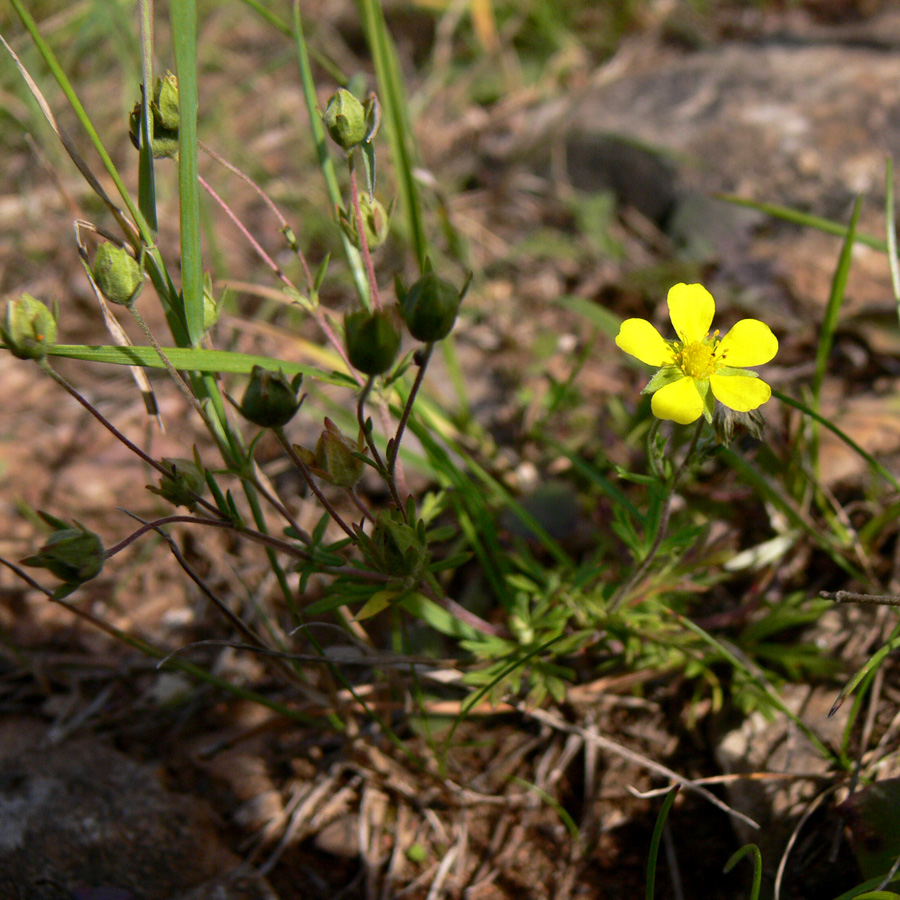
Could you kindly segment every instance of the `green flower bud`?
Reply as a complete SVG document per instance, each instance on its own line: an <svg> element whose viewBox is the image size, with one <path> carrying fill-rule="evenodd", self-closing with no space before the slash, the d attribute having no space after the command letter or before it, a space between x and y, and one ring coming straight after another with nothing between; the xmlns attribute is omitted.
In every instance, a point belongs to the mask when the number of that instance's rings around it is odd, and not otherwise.
<svg viewBox="0 0 900 900"><path fill-rule="evenodd" d="M348 151L359 144L365 139L368 129L366 111L362 103L351 93L344 88L340 88L330 99L323 116L325 126L333 140L344 150Z"/></svg>
<svg viewBox="0 0 900 900"><path fill-rule="evenodd" d="M178 155L180 115L177 77L170 72L164 77L157 80L150 106L152 134L151 142L153 158L174 158ZM140 149L141 121L141 103L136 103L129 117L129 134L132 142L136 148Z"/></svg>
<svg viewBox="0 0 900 900"><path fill-rule="evenodd" d="M163 458L162 463L170 474L166 476L161 476L158 488L148 485L148 490L160 496L175 506L183 506L193 511L197 505L197 495L203 496L207 487L206 479L203 470L194 460L185 458Z"/></svg>
<svg viewBox="0 0 900 900"><path fill-rule="evenodd" d="M180 125L179 91L177 77L171 72L167 72L165 78L157 78L151 109L155 122L167 130L177 133Z"/></svg>
<svg viewBox="0 0 900 900"><path fill-rule="evenodd" d="M129 307L135 302L143 287L143 272L140 265L128 251L110 242L104 242L98 248L94 258L93 271L94 280L105 298L112 303Z"/></svg>
<svg viewBox="0 0 900 900"><path fill-rule="evenodd" d="M203 331L206 332L216 324L220 317L225 297L224 293L218 300L214 297L211 277L208 273L204 273L203 288Z"/></svg>
<svg viewBox="0 0 900 900"><path fill-rule="evenodd" d="M368 375L376 375L387 371L393 363L399 350L400 342L400 334L389 314L385 312L369 312L362 309L345 315L345 338L347 353L351 364L360 371Z"/></svg>
<svg viewBox="0 0 900 900"><path fill-rule="evenodd" d="M362 476L365 464L357 455L365 452L364 436L361 431L356 442L344 436L330 418L325 418L324 423L325 427L318 439L314 454L300 447L295 447L298 453L310 467L311 471L326 482L339 487L352 487Z"/></svg>
<svg viewBox="0 0 900 900"><path fill-rule="evenodd" d="M282 371L273 372L257 365L253 367L249 381L239 409L245 417L253 423L265 428L278 428L288 423L300 407L301 403L297 396L302 378L299 374L289 383Z"/></svg>
<svg viewBox="0 0 900 900"><path fill-rule="evenodd" d="M418 340L425 342L441 340L449 334L455 322L462 296L452 285L438 277L433 271L427 271L400 299L400 312L412 336Z"/></svg>
<svg viewBox="0 0 900 900"><path fill-rule="evenodd" d="M95 577L101 572L105 559L105 551L101 540L98 535L75 523L75 527L61 527L54 531L38 553L22 560L23 564L32 567L46 568L53 574L67 584L79 585ZM55 523L65 525L62 521L50 518Z"/></svg>
<svg viewBox="0 0 900 900"><path fill-rule="evenodd" d="M45 304L28 294L23 294L19 299L7 301L4 319L0 326L0 337L13 355L20 359L42 360L55 344L57 335L57 324L55 316Z"/></svg>
<svg viewBox="0 0 900 900"><path fill-rule="evenodd" d="M377 514L371 537L375 565L385 574L400 579L405 586L414 586L422 578L429 555L423 527L418 528L405 523L398 514L393 515L388 511L383 511Z"/></svg>
<svg viewBox="0 0 900 900"><path fill-rule="evenodd" d="M362 191L358 196L364 232L367 244L371 250L381 246L387 239L390 228L390 214L377 199L370 198L368 192ZM360 249L361 245L359 237L355 210L351 208L348 212L341 210L339 214L339 221L342 229L354 246Z"/></svg>

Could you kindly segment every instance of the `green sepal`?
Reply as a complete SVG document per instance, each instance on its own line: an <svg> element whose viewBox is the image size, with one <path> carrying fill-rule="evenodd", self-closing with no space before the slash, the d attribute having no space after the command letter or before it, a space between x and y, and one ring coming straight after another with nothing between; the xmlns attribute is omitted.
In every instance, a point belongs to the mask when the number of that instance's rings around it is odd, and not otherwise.
<svg viewBox="0 0 900 900"><path fill-rule="evenodd" d="M660 389L685 377L685 375L679 367L673 364L665 366L659 369L650 380L641 392L642 395L649 395L654 393Z"/></svg>
<svg viewBox="0 0 900 900"><path fill-rule="evenodd" d="M707 422L711 424L713 420L713 415L715 408L716 402L708 379L694 379L694 383L703 401L703 415Z"/></svg>

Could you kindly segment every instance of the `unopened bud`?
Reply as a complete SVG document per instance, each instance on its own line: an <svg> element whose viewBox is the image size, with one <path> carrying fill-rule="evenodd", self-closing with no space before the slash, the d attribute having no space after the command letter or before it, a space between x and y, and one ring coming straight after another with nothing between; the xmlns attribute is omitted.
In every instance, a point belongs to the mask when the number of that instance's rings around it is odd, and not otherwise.
<svg viewBox="0 0 900 900"><path fill-rule="evenodd" d="M166 476L161 476L158 487L148 486L148 490L160 496L175 506L183 506L193 511L196 507L198 496L203 496L207 487L206 481L202 468L193 460L185 458L162 458L162 464L170 473Z"/></svg>
<svg viewBox="0 0 900 900"><path fill-rule="evenodd" d="M462 296L451 284L440 278L432 271L427 271L400 299L400 312L412 336L418 340L425 342L441 340L449 334L455 322Z"/></svg>
<svg viewBox="0 0 900 900"><path fill-rule="evenodd" d="M213 293L212 279L209 274L205 272L203 283L203 331L206 332L216 324L220 317L225 297L225 293L217 300Z"/></svg>
<svg viewBox="0 0 900 900"><path fill-rule="evenodd" d="M359 144L365 139L368 129L366 111L363 105L354 95L344 88L340 88L330 99L326 107L323 117L325 126L333 140L344 150L348 151Z"/></svg>
<svg viewBox="0 0 900 900"><path fill-rule="evenodd" d="M22 294L20 298L7 300L4 319L0 324L0 337L13 355L20 359L42 360L55 344L57 335L57 323L54 315L44 303L28 294Z"/></svg>
<svg viewBox="0 0 900 900"><path fill-rule="evenodd" d="M177 77L171 72L167 72L165 77L157 79L151 108L155 121L163 128L177 133L180 125L179 91Z"/></svg>
<svg viewBox="0 0 900 900"><path fill-rule="evenodd" d="M393 363L399 350L400 342L400 334L390 315L383 311L371 313L364 309L345 315L345 338L347 353L351 364L360 371L368 375L376 375L387 371Z"/></svg>
<svg viewBox="0 0 900 900"><path fill-rule="evenodd" d="M324 422L325 426L317 442L314 454L304 451L304 457L314 474L331 484L340 487L352 487L362 476L366 464L357 456L365 451L364 437L361 431L356 442L344 436L330 418L325 418Z"/></svg>
<svg viewBox="0 0 900 900"><path fill-rule="evenodd" d="M143 287L143 273L140 265L128 251L110 242L104 242L97 248L92 269L94 280L105 298L112 303L129 307L135 302Z"/></svg>
<svg viewBox="0 0 900 900"><path fill-rule="evenodd" d="M240 406L241 413L251 422L265 428L279 428L288 423L300 407L301 403L297 396L302 378L299 374L289 383L282 371L274 372L255 365Z"/></svg>
<svg viewBox="0 0 900 900"><path fill-rule="evenodd" d="M427 544L421 529L403 522L398 515L393 515L388 511L382 511L377 515L371 538L374 551L374 563L383 573L410 585L417 583L421 577L429 557Z"/></svg>
<svg viewBox="0 0 900 900"><path fill-rule="evenodd" d="M151 143L153 158L174 158L178 156L180 116L178 85L176 76L170 72L164 77L157 80L150 106L150 126L152 130ZM142 109L140 101L134 107L129 118L129 135L134 146L139 149L141 145L141 117Z"/></svg>
<svg viewBox="0 0 900 900"><path fill-rule="evenodd" d="M53 532L39 552L22 560L23 565L48 569L53 574L67 584L76 585L81 584L95 577L101 572L105 559L105 551L101 540L98 535L75 522L75 527L62 527ZM54 522L64 525L59 519Z"/></svg>
<svg viewBox="0 0 900 900"><path fill-rule="evenodd" d="M368 192L364 191L359 193L358 198L366 243L370 249L375 249L381 246L387 239L390 228L390 215L381 202L369 196ZM348 212L340 211L339 220L342 229L354 246L360 249L361 245L358 230L358 221L355 211L352 207Z"/></svg>

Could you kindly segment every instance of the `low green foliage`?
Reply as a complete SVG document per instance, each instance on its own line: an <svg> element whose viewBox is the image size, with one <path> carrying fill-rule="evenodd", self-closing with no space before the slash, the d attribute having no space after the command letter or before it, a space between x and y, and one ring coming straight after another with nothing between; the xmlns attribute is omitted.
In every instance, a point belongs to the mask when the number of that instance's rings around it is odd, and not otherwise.
<svg viewBox="0 0 900 900"><path fill-rule="evenodd" d="M162 514L106 549L93 532L44 514L52 530L44 547L21 562L51 572L63 585L45 592L58 601L101 575L105 561L151 533L159 534L191 578L169 529L174 525L218 529L263 549L277 593L253 628L215 599L232 639L272 663L272 673L294 685L311 677L288 649L304 653L330 674L319 723L344 728L340 690L345 688L400 748L404 741L368 705L345 666L348 643L413 659L405 689L421 707L426 701L417 666L448 657L459 676L451 687L463 718L478 702L563 706L574 683L644 671L666 679L695 706L788 716L837 770L853 767L845 748L833 748L788 708L778 691L786 682L832 678L837 668L805 635L831 602L789 589L770 601L762 587L782 560L802 545L864 584L871 582L865 561L896 514L897 500L885 501L867 529L856 531L818 478L819 428L829 429L864 460L883 487L900 487L888 470L821 414L820 405L855 241L879 242L857 234L858 206L847 228L769 206L764 211L844 236L807 397L774 393L754 369L776 356L778 340L764 321L744 318L724 336L710 330L715 301L701 284L668 283L671 332L571 296L559 300L596 333L596 343L569 355L568 368L539 399L523 388L518 400L534 412L521 434L539 475L534 489L521 491L471 407L452 331L478 302L479 273L468 273L438 200L424 197L406 92L380 4L360 0L362 23L377 75L371 92L342 77L322 113L298 4L290 24L258 9L295 52L311 121L297 135L316 156L328 199L319 212L343 258L306 259L312 237L288 222L262 188L195 137L199 102L195 3L172 3L173 48L151 45L152 4L142 0L141 95L121 125L140 155L137 184L126 185L105 146L122 135L101 137L53 49L21 0L12 1L49 78L55 80L119 196L115 202L57 123L42 86L8 44L7 50L53 131L100 203L102 222L83 225L78 249L99 304L135 318L147 341L135 347L116 325L110 347L56 343L66 335L66 320L27 293L8 301L0 331L5 349L68 393L155 472L151 493L189 514ZM271 273L270 293L318 332L304 364L233 351L217 324L221 307L203 249L202 191L225 212ZM133 367L140 385L144 369L164 369L209 434L209 446L158 459L124 435L53 367L57 357ZM639 364L650 365L644 395L609 398L609 417L623 452L613 460L577 383L591 352L612 339ZM202 179L198 160L206 154L254 188L276 220L291 267ZM575 221L596 231L574 254L620 255L612 199L602 196L572 200ZM275 448L319 510L316 524L303 528L289 501L262 472L260 447ZM179 252L164 252L156 241L162 180L179 196ZM724 508L737 497L748 516L767 514L767 532L743 548L714 525L735 525ZM561 9L538 1L522 12L528 36L559 36ZM306 722L310 718L178 659L166 664ZM137 308L146 278L153 284L169 333L158 340ZM758 409L768 401L795 413L779 444L768 441ZM894 636L850 681L840 699L862 689L900 639ZM411 288L399 278L387 289L381 253L407 256ZM442 353L455 399L429 385L436 352ZM178 73L154 80L151 59L173 56ZM631 3L603 10L620 33L627 25ZM400 666L372 664L373 676L394 687ZM168 653L113 629L105 629L157 659ZM386 169L397 188L397 203L376 196ZM313 427L306 448L290 440L298 421ZM648 897L652 898L658 833L651 851ZM759 853L745 847L755 863L754 900L759 892ZM558 815L573 834L576 825L561 806ZM510 7L497 7L498 21L511 19ZM554 351L537 346L538 363ZM12 563L33 588L42 586ZM427 486L410 491L413 475Z"/></svg>

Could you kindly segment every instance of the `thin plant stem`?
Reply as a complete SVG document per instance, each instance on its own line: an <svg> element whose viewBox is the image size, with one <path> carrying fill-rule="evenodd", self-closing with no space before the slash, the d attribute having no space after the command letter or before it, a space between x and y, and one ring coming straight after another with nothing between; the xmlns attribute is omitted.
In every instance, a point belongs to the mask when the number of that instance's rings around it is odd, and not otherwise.
<svg viewBox="0 0 900 900"><path fill-rule="evenodd" d="M363 502L356 491L354 487L348 487L347 490L348 494L363 516L364 520L374 523L375 520L371 512Z"/></svg>
<svg viewBox="0 0 900 900"><path fill-rule="evenodd" d="M293 233L288 222L269 195L248 175L201 141L198 141L198 146L213 159L245 182L254 190L267 206L279 222L280 229L286 236ZM303 268L308 287L312 290L314 282L305 256L297 245L289 240L289 243L297 256ZM207 191L211 191L206 182L202 181L203 186Z"/></svg>
<svg viewBox="0 0 900 900"><path fill-rule="evenodd" d="M318 487L309 468L297 454L286 435L283 428L273 428L274 434L289 457L319 501L332 518L352 540L356 541L356 535L352 528L348 525Z"/></svg>
<svg viewBox="0 0 900 900"><path fill-rule="evenodd" d="M700 418L687 450L680 464L671 477L664 502L654 541L646 556L628 579L613 593L608 605L608 613L614 612L646 575L653 563L662 545L667 532L671 513L671 506L678 484L688 468L694 454L705 420ZM656 434L652 429L650 435Z"/></svg>
<svg viewBox="0 0 900 900"><path fill-rule="evenodd" d="M357 421L372 455L374 461L380 473L384 473L386 469L385 465L371 435L371 430L366 427L365 414L365 404L374 384L374 376L369 376L359 396L357 404Z"/></svg>
<svg viewBox="0 0 900 900"><path fill-rule="evenodd" d="M8 567L30 586L44 594L53 602L65 608L77 617L83 618L95 627L117 640L165 664L182 671L201 681L223 690L233 695L265 707L291 720L307 726L318 721L313 717L302 713L250 689L231 683L193 663L173 656L150 643L118 629L89 612L54 595L19 567L5 559L0 558L0 563ZM337 727L343 728L341 723Z"/></svg>
<svg viewBox="0 0 900 900"><path fill-rule="evenodd" d="M127 308L163 363L168 373L175 383L180 392L185 396L191 406L211 432L213 431L211 424L205 411L189 385L167 357L143 317L133 304Z"/></svg>
<svg viewBox="0 0 900 900"><path fill-rule="evenodd" d="M820 591L819 596L837 603L859 603L871 605L893 606L894 607L900 606L900 596L896 595L881 595L857 593L844 590L834 592Z"/></svg>
<svg viewBox="0 0 900 900"><path fill-rule="evenodd" d="M253 236L226 202L201 176L200 184L212 198L223 210L273 273L278 278L292 291L299 294L297 289L280 268ZM358 383L362 384L361 377L351 365L343 344L321 311L313 306L303 306L311 313L328 340L344 362L348 370ZM308 279L310 274L306 269Z"/></svg>
<svg viewBox="0 0 900 900"><path fill-rule="evenodd" d="M159 530L163 525L180 523L230 529L242 537L271 549L307 561L313 561L313 556L306 550L268 534L250 529L232 522L189 515L172 515L145 523L126 538L106 550L105 557L109 558L125 549L136 540L151 530ZM350 566L331 566L319 565L317 571L327 574L352 577L375 583L385 583L390 580L388 575Z"/></svg>
<svg viewBox="0 0 900 900"><path fill-rule="evenodd" d="M372 302L375 308L381 312L382 306L372 259L365 231L358 194L358 186L355 168L353 161L353 153L348 158L350 177L350 188L351 202L357 226L357 232L359 239L359 246L368 277Z"/></svg>
<svg viewBox="0 0 900 900"><path fill-rule="evenodd" d="M435 590L430 583L424 581L419 585L418 590L463 623L482 633L501 638L509 637L508 633L504 628L491 624L453 599L439 591Z"/></svg>
<svg viewBox="0 0 900 900"><path fill-rule="evenodd" d="M360 429L361 428L377 469L387 484L392 500L406 521L406 515L405 508L400 499L395 479L389 476L388 469L377 448L371 430L366 427L365 414L365 404L374 383L374 375L369 377L359 397L357 405L357 418ZM385 421L386 426L390 423Z"/></svg>
<svg viewBox="0 0 900 900"><path fill-rule="evenodd" d="M269 491L258 477L254 474L245 476L250 480L257 492L263 496L289 524L296 534L299 540L308 545L312 543L312 539L306 530L302 528L287 508L276 495Z"/></svg>
<svg viewBox="0 0 900 900"><path fill-rule="evenodd" d="M403 409L396 433L387 450L388 481L394 485L393 492L397 494L396 481L397 462L404 432L418 392L423 382L425 371L429 362L434 346L434 342L428 342L417 355L418 370L409 395Z"/></svg>
<svg viewBox="0 0 900 900"><path fill-rule="evenodd" d="M42 360L39 364L42 370L79 402L85 409L119 441L148 465L165 477L171 479L173 473L163 465L155 460L123 434L108 420L72 385L61 375L52 368L46 360ZM225 520L224 514L213 504L194 491L190 491L195 501L213 514Z"/></svg>

